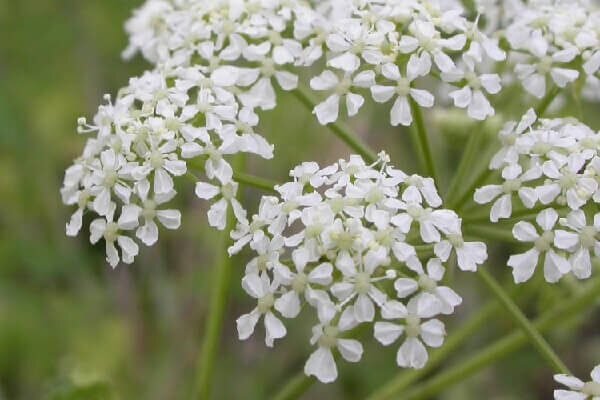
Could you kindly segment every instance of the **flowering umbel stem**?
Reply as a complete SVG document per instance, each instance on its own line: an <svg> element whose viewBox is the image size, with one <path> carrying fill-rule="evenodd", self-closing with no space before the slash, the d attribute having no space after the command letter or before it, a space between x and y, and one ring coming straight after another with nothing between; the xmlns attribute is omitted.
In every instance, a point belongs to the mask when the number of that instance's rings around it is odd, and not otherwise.
<svg viewBox="0 0 600 400"><path fill-rule="evenodd" d="M216 267L214 270L213 286L204 334L197 365L197 374L195 384L195 398L201 400L210 398L215 367L215 361L219 346L222 328L225 317L226 308L229 297L231 278L231 272L233 265L232 258L228 255L227 250L230 244L229 232L235 225L235 218L232 212L227 216L227 227L221 234L220 242L218 248L220 249ZM233 164L240 165L237 161Z"/></svg>
<svg viewBox="0 0 600 400"><path fill-rule="evenodd" d="M554 351L536 328L527 318L499 284L484 268L478 270L479 276L486 285L494 294L508 312L514 321L518 324L520 328L527 336L530 341L541 355L557 373L570 374L569 370L559 357Z"/></svg>
<svg viewBox="0 0 600 400"><path fill-rule="evenodd" d="M410 104L413 116L414 116L414 124L411 128L413 133L413 139L414 141L423 166L425 170L426 175L432 177L437 182L439 182L436 172L435 165L428 136L427 131L420 106L412 99L410 99Z"/></svg>

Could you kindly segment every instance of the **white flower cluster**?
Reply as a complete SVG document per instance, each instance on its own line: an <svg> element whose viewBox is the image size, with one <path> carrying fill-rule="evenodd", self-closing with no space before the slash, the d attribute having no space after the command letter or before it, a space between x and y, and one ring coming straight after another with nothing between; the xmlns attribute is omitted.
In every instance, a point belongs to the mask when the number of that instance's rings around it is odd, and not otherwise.
<svg viewBox="0 0 600 400"><path fill-rule="evenodd" d="M316 376L320 381L331 382L337 378L337 370L332 351L336 348L345 360L355 363L361 359L363 349L360 342L347 336L348 332L361 323L374 323L374 337L383 344L388 346L402 337L396 361L400 367L422 368L428 359L426 346L439 347L446 336L443 323L434 317L440 314L451 314L462 299L451 289L440 284L445 270L443 264L455 251L459 268L472 272L487 259L486 245L480 242L464 242L461 231L461 219L453 211L439 208L442 204L432 179L414 175L410 176L388 165L388 157L382 153L378 161L368 166L360 156L353 156L322 169L314 162L304 163L291 170L292 181L276 187L279 196L262 197L258 213L248 222L240 222L231 236L235 241L229 252L235 253L248 245L257 255L247 264L241 287L256 300L256 308L237 319L239 338L243 340L252 335L259 320L263 317L266 334L265 341L268 346L286 335L287 330L280 318L295 318L304 305L315 312L319 322L313 329L311 343L317 347L305 364L305 374ZM420 259L427 259L424 268Z"/></svg>
<svg viewBox="0 0 600 400"><path fill-rule="evenodd" d="M510 47L509 58L514 65L514 72L527 92L538 98L543 98L551 84L563 88L579 79L584 80L588 87L599 87L600 60L600 9L592 5L590 1L534 0L513 8L511 21L505 28L505 36Z"/></svg>
<svg viewBox="0 0 600 400"><path fill-rule="evenodd" d="M240 152L254 153L265 158L272 158L272 146L252 130L259 120L252 108L241 106L230 90L240 77L230 67L224 66L211 71L199 66L171 70L155 70L130 80L129 85L121 90L113 105L109 95L91 124L82 118L79 122L79 132L96 134L88 139L83 153L66 172L61 194L66 204L78 206L67 226L67 235L76 236L81 229L84 212L91 212L99 216L90 224L91 242L95 243L104 238L106 245L107 260L114 268L120 260L130 264L140 249L131 236L135 230L135 236L146 245L153 245L158 239L157 221L168 229L178 229L181 217L180 211L162 208L176 195L174 178L186 174L190 163L196 162L198 167L214 184L199 181L196 186L196 194L203 199L219 198L208 212L209 224L220 229L225 229L226 211L230 202L237 219L244 220L246 213L235 198L237 184L233 178L233 169L223 157ZM120 257L115 243L122 249Z"/></svg>
<svg viewBox="0 0 600 400"><path fill-rule="evenodd" d="M554 400L596 400L600 399L600 364L592 370L591 375L592 381L585 382L573 376L562 374L554 375L554 380L569 388L569 390L560 389L554 390Z"/></svg>
<svg viewBox="0 0 600 400"><path fill-rule="evenodd" d="M514 225L513 234L516 239L534 245L528 252L511 256L507 264L513 268L514 282L524 282L531 278L540 258L544 258L544 277L549 282L556 282L565 274L571 272L580 280L591 276L592 258L600 255L600 214L596 206L600 201L600 134L575 120L569 119L537 119L534 110L529 110L518 124L514 122L509 122L499 134L503 146L491 161L490 168L501 171L503 183L484 186L476 190L474 198L477 203L482 204L493 202L489 218L494 223L501 219L511 217L513 208L512 204L517 198L525 209L541 209L536 218L537 227L528 221L521 221ZM567 217L559 218L559 211L565 212Z"/></svg>
<svg viewBox="0 0 600 400"><path fill-rule="evenodd" d="M343 99L348 116L355 115L364 103L364 98L360 91L369 90L372 97L377 103L385 103L393 100L390 116L391 124L409 126L412 122L411 101L422 107L432 107L435 101L433 93L425 89L428 83L423 78L433 79L454 85L449 95L455 106L467 109L471 118L483 120L495 113L486 96L490 94L496 94L501 90L500 77L494 73L478 73L489 64L504 60L507 55L499 48L497 39L489 37L478 28L477 22L469 21L462 16L462 7L448 2L443 7L432 1L363 1L348 9L348 15L329 25L323 41L326 58L325 69L309 83L312 89L329 93L327 99L316 107L314 111L322 125L338 120L340 103Z"/></svg>

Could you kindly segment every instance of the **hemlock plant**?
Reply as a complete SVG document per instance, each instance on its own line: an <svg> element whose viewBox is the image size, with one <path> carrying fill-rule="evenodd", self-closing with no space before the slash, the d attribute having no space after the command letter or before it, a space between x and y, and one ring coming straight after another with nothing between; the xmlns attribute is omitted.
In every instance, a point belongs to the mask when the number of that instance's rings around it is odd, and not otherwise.
<svg viewBox="0 0 600 400"><path fill-rule="evenodd" d="M359 363L364 350L355 334L355 327L368 327L376 341L395 348L398 367L420 369L428 365L428 349L443 346L446 333L442 319L449 318L463 300L443 279L452 259L461 271L477 272L557 373L555 379L572 390L555 390L555 399L600 399L597 368L592 372L593 382L585 383L572 376L541 335L482 266L487 258L486 236L468 241L463 236L464 203L471 196L482 211L490 203L489 216L478 222L485 228L527 244L528 249L505 260L517 283L528 281L538 270L550 284L568 275L587 280L593 273L592 260L600 255L600 134L574 118L547 119L542 116L553 101L570 89L594 102L600 91L600 13L590 1L481 1L475 14L455 1L403 0L339 0L317 1L285 0L147 0L125 25L130 39L125 58L141 53L153 66L113 96L107 95L92 122L80 117L77 130L88 137L83 153L66 172L61 194L65 204L77 207L65 229L70 237L82 231L84 214L91 214L90 242L104 242L108 264L133 263L141 245L156 245L161 227L178 230L186 215L168 206L176 193L176 180L193 178L197 197L210 202L206 221L230 236L229 257L247 247L249 255L241 285L256 305L236 320L239 339L248 339L262 322L267 347L285 337L291 320L303 312L312 314L314 326L304 328L315 350L307 358L303 373L326 383L336 380L339 359ZM507 88L518 88L533 106L517 121L507 121L497 135L501 146L472 185L463 181L467 164L459 166L450 194L441 197L423 116L433 107L457 107L479 122L495 115L494 98ZM231 157L245 152L269 160L277 150L259 133L259 112L277 108L277 89L294 93L322 125L328 125L356 153L325 167L309 160L291 169L289 183L273 184L235 169ZM358 114L366 102L385 103L391 125L412 126L427 177L398 170L384 150L376 154L338 122ZM251 216L238 196L239 185L255 186L266 192ZM464 154L465 163L475 154L478 131L472 132ZM201 372L199 391L207 395L211 372ZM205 348L209 355L201 368L210 369L215 349ZM208 326L209 338L218 336L219 322ZM214 299L216 313L227 297L221 294Z"/></svg>

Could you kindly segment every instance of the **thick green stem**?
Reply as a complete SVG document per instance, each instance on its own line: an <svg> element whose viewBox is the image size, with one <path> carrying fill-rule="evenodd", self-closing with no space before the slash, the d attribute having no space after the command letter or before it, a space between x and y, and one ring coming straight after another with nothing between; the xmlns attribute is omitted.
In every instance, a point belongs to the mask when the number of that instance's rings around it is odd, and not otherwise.
<svg viewBox="0 0 600 400"><path fill-rule="evenodd" d="M487 367L495 363L524 346L527 342L527 336L522 332L516 332L497 341L476 354L449 368L445 371L407 393L403 393L402 400L428 399L456 384ZM553 309L545 313L534 322L533 326L542 333L561 325L570 317L576 316L581 311L597 300L600 293L600 278L596 278L586 286L583 290L573 297L563 302ZM376 399L386 399L391 398L399 392L393 391L384 396L379 397Z"/></svg>
<svg viewBox="0 0 600 400"><path fill-rule="evenodd" d="M365 159L366 162L373 163L377 158L375 152L366 145L354 134L353 134L349 128L340 122L337 122L326 125L334 134ZM293 91L298 100L312 112L317 103L310 92L305 87L299 87Z"/></svg>
<svg viewBox="0 0 600 400"><path fill-rule="evenodd" d="M478 273L482 280L486 285L494 294L520 328L527 336L530 341L541 355L557 373L569 374L570 372L566 366L539 332L493 277L487 272L485 268L479 268Z"/></svg>
<svg viewBox="0 0 600 400"><path fill-rule="evenodd" d="M464 182L471 172L473 161L477 154L477 153L481 151L481 141L486 135L478 129L482 125L476 125L470 133L463 153L455 174L451 181L445 197L446 201L450 203L456 197L457 187Z"/></svg>
<svg viewBox="0 0 600 400"><path fill-rule="evenodd" d="M250 186L259 189L270 192L275 192L274 187L278 184L275 182L273 182L267 179L244 173L234 172L234 180L244 185Z"/></svg>
<svg viewBox="0 0 600 400"><path fill-rule="evenodd" d="M309 389L316 381L314 377L305 376L304 372L300 372L287 383L273 398L273 400L292 400L297 399Z"/></svg>
<svg viewBox="0 0 600 400"><path fill-rule="evenodd" d="M535 109L537 116L541 118L553 101L561 91L559 87L553 86L546 94Z"/></svg>
<svg viewBox="0 0 600 400"><path fill-rule="evenodd" d="M467 200L472 196L474 192L478 187L482 186L494 171L490 169L486 167L483 171L482 170L475 180L462 194L457 200L449 204L448 208L458 210L464 209L464 207L467 203Z"/></svg>
<svg viewBox="0 0 600 400"><path fill-rule="evenodd" d="M516 243L518 242L513 236L511 232L511 227L499 226L489 223L485 225L477 225L469 223L464 226L463 229L465 236L472 236L478 239L483 239L495 241L499 241L509 243Z"/></svg>
<svg viewBox="0 0 600 400"><path fill-rule="evenodd" d="M439 184L437 177L435 166L425 124L420 106L412 99L410 99L410 103L412 114L414 119L412 127L413 139L417 148L420 159L427 175L433 178L435 182Z"/></svg>

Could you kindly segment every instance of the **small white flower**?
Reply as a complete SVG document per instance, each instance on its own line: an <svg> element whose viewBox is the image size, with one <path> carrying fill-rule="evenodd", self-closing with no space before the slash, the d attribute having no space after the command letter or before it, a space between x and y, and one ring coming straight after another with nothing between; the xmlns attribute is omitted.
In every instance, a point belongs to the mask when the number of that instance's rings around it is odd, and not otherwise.
<svg viewBox="0 0 600 400"><path fill-rule="evenodd" d="M516 255L511 255L508 261L508 265L513 269L513 276L516 283L521 283L529 280L532 276L538 263L540 255L544 254L544 277L547 282L554 283L571 270L571 266L566 259L555 251L552 247L555 241L555 235L553 230L558 219L558 214L554 209L550 208L540 212L536 217L536 221L542 232L538 234L537 229L530 223L525 221L521 221L516 224L513 229L513 235L518 241L533 243L534 247L524 253Z"/></svg>
<svg viewBox="0 0 600 400"><path fill-rule="evenodd" d="M424 271L421 262L414 256L407 260L407 266L418 274L418 279L406 278L399 278L393 284L399 298L405 298L419 292L418 297L422 295L429 296L430 294L434 295L436 299L439 303L438 307L441 313L446 314L453 314L454 308L462 303L462 298L450 288L445 286L440 286L439 284L443 277L445 270L439 259L432 258L428 261L426 266L427 272Z"/></svg>
<svg viewBox="0 0 600 400"><path fill-rule="evenodd" d="M361 72L353 77L351 74L347 73L340 78L330 70L326 70L318 76L311 79L310 84L311 88L319 91L334 90L334 93L329 96L326 100L316 106L313 112L315 113L319 122L323 125L334 122L338 119L339 113L340 101L345 98L345 104L348 116L352 116L356 115L364 103L364 97L351 91L353 87L358 87L363 88L372 86L374 83L374 73L370 71Z"/></svg>
<svg viewBox="0 0 600 400"><path fill-rule="evenodd" d="M356 325L349 313L341 314L340 321L336 324L329 320L321 320L321 323L313 328L313 335L311 339L311 344L317 344L317 348L310 356L306 362L304 369L305 374L309 376L314 376L320 381L324 383L334 382L338 375L337 368L333 355L332 349L336 348L345 360L351 362L358 362L362 358L363 348L360 342L356 340L339 337L341 333L350 329Z"/></svg>
<svg viewBox="0 0 600 400"><path fill-rule="evenodd" d="M394 126L401 124L405 126L410 126L412 122L412 114L409 100L409 96L420 106L428 108L433 106L434 102L434 98L432 94L425 90L412 88L411 85L415 78L423 74L426 68L419 64L419 57L413 53L407 65L407 76L403 78L397 65L389 63L383 65L381 74L385 77L393 82L396 86L374 85L370 88L373 99L377 102L383 103L389 101L392 97L397 96L390 114L391 120L391 124Z"/></svg>
<svg viewBox="0 0 600 400"><path fill-rule="evenodd" d="M587 399L595 400L600 398L600 365L592 369L591 376L592 380L588 382L585 382L573 376L564 374L558 374L554 375L554 380L559 383L569 388L569 390L559 389L554 390L554 400L589 400Z"/></svg>
<svg viewBox="0 0 600 400"><path fill-rule="evenodd" d="M256 325L259 319L264 316L265 336L265 342L267 346L272 347L275 339L283 338L287 334L287 330L279 318L278 319L272 311L275 301L275 291L278 286L276 282L269 282L269 278L265 275L260 276L255 273L251 273L244 276L242 280L242 286L246 293L257 300L257 305L250 313L240 316L236 321L238 333L240 340L247 340L253 333Z"/></svg>
<svg viewBox="0 0 600 400"><path fill-rule="evenodd" d="M123 234L122 231L131 230L135 229L138 225L138 218L139 212L136 206L129 205L122 208L118 221L114 223L114 215L116 207L114 203L112 203L107 214L102 218L95 219L90 225L90 242L93 244L97 243L103 237L105 241L107 263L108 262L114 269L121 259L125 263L130 264L134 261L134 257L139 253L139 246L129 237ZM121 250L121 257L116 247L114 243L118 244Z"/></svg>
<svg viewBox="0 0 600 400"><path fill-rule="evenodd" d="M381 343L386 346L391 344L404 334L406 337L397 353L397 364L401 367L420 369L424 367L428 359L428 355L425 345L432 347L440 347L444 341L445 331L443 323L435 318L422 323L422 319L430 318L439 313L439 302L434 295L423 295L410 300L406 308L396 301L391 301L384 310L383 318L392 319L403 319L405 323L399 324L388 322L377 322L374 327L374 336Z"/></svg>
<svg viewBox="0 0 600 400"><path fill-rule="evenodd" d="M597 256L600 256L600 242L598 238L600 230L600 213L596 214L593 219L593 225L587 225L585 213L581 210L576 210L569 213L566 219L561 219L560 224L570 229L569 231L560 229L555 230L554 245L558 248L568 251L571 255L569 259L573 273L578 279L586 279L591 276L592 268L590 251Z"/></svg>
<svg viewBox="0 0 600 400"><path fill-rule="evenodd" d="M208 212L208 219L210 225L220 230L225 229L227 222L227 214L228 204L230 204L238 221L246 221L246 212L243 207L235 197L239 185L233 181L229 182L221 182L221 187L204 182L196 182L195 193L200 199L209 200L217 197L221 197L218 201L212 204Z"/></svg>

